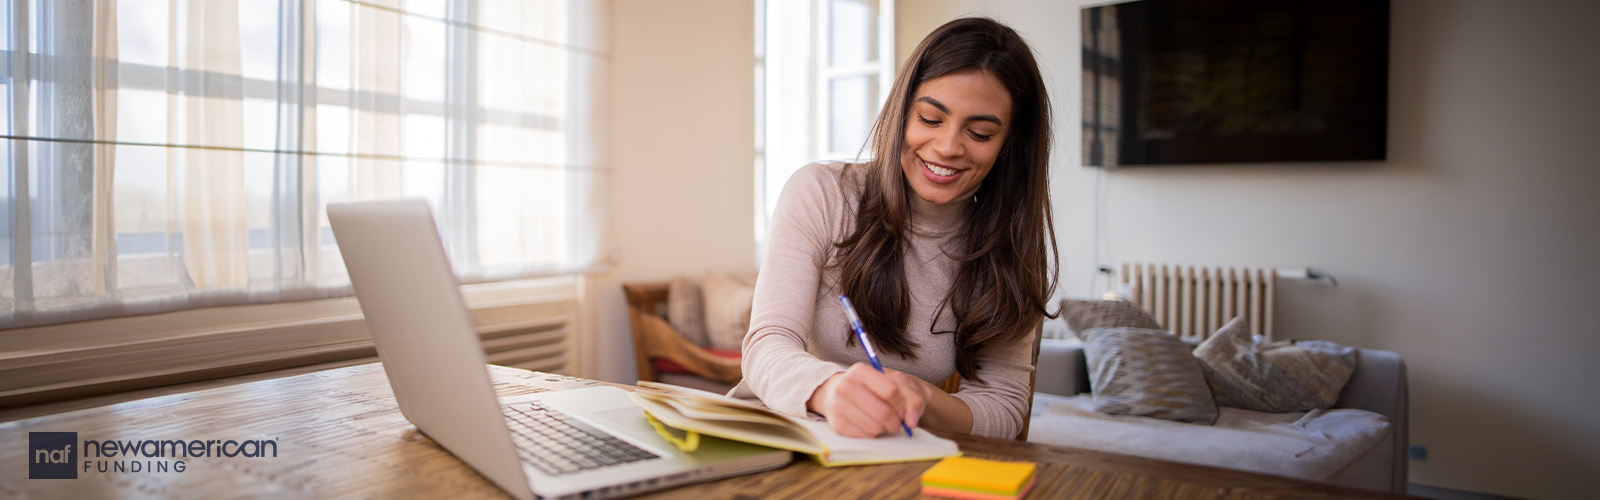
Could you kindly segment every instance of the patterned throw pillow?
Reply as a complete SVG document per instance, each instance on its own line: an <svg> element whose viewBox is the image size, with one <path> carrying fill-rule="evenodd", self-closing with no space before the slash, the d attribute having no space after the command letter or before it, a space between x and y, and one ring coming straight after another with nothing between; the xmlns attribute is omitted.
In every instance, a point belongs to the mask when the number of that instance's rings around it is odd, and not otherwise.
<svg viewBox="0 0 1600 500"><path fill-rule="evenodd" d="M704 317L704 304L700 284L688 277L680 276L673 279L669 285L667 318L671 326L691 342L699 346L709 346Z"/></svg>
<svg viewBox="0 0 1600 500"><path fill-rule="evenodd" d="M1120 327L1116 328L1090 328L1081 332L1096 411L1112 415L1137 415L1184 422L1212 424L1219 414L1198 363L1187 346L1171 333L1157 329Z"/></svg>
<svg viewBox="0 0 1600 500"><path fill-rule="evenodd" d="M1068 298L1062 300L1062 315L1066 320L1068 327L1082 338L1081 332L1093 328L1106 328L1125 327L1151 329L1162 329L1161 325L1150 315L1131 302L1119 300L1081 300Z"/></svg>
<svg viewBox="0 0 1600 500"><path fill-rule="evenodd" d="M754 279L746 276L732 276L719 273L707 272L700 282L705 303L705 323L709 346L717 349L738 351L750 324L754 287Z"/></svg>
<svg viewBox="0 0 1600 500"><path fill-rule="evenodd" d="M1199 361L1218 405L1268 412L1301 412L1332 407L1352 374L1357 360L1357 350L1325 341L1307 341L1281 345L1259 345L1253 340L1248 322L1241 317L1232 320L1194 351L1194 355Z"/></svg>

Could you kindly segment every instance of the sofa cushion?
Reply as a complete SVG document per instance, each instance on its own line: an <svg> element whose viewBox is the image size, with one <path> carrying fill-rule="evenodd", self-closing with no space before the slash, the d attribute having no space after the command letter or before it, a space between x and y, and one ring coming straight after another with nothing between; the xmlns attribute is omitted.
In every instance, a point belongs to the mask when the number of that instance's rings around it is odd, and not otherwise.
<svg viewBox="0 0 1600 500"><path fill-rule="evenodd" d="M1061 313L1071 331L1079 333L1092 328L1131 327L1135 328L1162 329L1161 325L1150 315L1131 302L1119 300L1082 300L1069 298L1062 300Z"/></svg>
<svg viewBox="0 0 1600 500"><path fill-rule="evenodd" d="M1217 418L1217 409L1198 363L1187 345L1163 329L1124 328L1090 328L1082 332L1095 410L1109 415L1140 415L1176 421L1209 424Z"/></svg>
<svg viewBox="0 0 1600 500"><path fill-rule="evenodd" d="M1195 350L1194 355L1199 361L1217 405L1269 412L1301 412L1333 406L1354 370L1357 354L1355 349L1324 341L1259 344L1252 338L1248 321L1242 317L1232 320Z"/></svg>
<svg viewBox="0 0 1600 500"><path fill-rule="evenodd" d="M749 328L754 290L754 277L742 275L737 276L712 272L707 272L700 282L705 303L705 321L708 344L712 348L735 351L740 350L742 341Z"/></svg>
<svg viewBox="0 0 1600 500"><path fill-rule="evenodd" d="M697 281L688 277L680 276L673 279L669 284L667 320L671 326L692 343L703 347L709 345L704 318L705 307L701 287Z"/></svg>
<svg viewBox="0 0 1600 500"><path fill-rule="evenodd" d="M1110 416L1093 411L1094 403L1089 395L1069 397L1047 394L1035 394L1028 441L1204 465L1222 467L1322 481L1326 480L1367 453L1391 432L1390 422L1383 415L1359 409L1314 410L1304 413L1267 413L1234 408L1222 408L1214 425L1203 426L1135 416Z"/></svg>

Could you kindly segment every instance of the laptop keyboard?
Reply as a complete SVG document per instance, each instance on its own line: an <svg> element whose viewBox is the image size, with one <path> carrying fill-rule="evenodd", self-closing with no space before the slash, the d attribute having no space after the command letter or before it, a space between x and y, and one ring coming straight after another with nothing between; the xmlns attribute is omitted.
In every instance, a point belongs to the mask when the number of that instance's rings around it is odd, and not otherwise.
<svg viewBox="0 0 1600 500"><path fill-rule="evenodd" d="M586 470L656 458L655 454L630 444L556 410L546 409L538 402L503 407L517 451L521 460L552 476L556 476Z"/></svg>

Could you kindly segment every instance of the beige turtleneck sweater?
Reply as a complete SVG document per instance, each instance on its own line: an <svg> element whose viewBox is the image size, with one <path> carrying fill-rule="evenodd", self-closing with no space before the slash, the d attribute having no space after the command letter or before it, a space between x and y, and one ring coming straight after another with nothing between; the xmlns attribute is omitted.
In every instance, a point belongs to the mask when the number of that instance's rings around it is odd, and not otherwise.
<svg viewBox="0 0 1600 500"><path fill-rule="evenodd" d="M757 397L772 409L799 416L806 416L806 401L827 378L854 363L869 361L860 345L847 345L848 324L839 301L839 268L826 266L834 245L854 229L854 215L867 169L855 165L818 163L801 168L785 185L770 226L770 235L755 290L750 330L742 342L744 379L732 393L735 397ZM911 228L903 266L912 301L906 332L918 344L916 361L880 352L883 367L910 374L937 385L955 373L955 339L954 332L954 317L948 309L932 324L938 309L953 281L958 264L946 254L957 254L967 201L936 205L913 196ZM972 434L1010 438L1020 431L1028 400L1032 342L1018 342L1008 345L986 345L978 357L983 384L964 379L956 396L970 407L973 418Z"/></svg>

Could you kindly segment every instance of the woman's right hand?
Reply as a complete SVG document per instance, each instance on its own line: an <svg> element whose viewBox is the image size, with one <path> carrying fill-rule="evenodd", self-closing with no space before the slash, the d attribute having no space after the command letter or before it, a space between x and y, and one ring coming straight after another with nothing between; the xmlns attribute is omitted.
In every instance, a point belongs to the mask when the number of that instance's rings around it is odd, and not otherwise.
<svg viewBox="0 0 1600 500"><path fill-rule="evenodd" d="M914 427L925 409L926 401L914 385L906 380L910 376L896 372L882 373L865 363L857 363L845 371L832 376L815 391L807 402L807 409L825 416L833 430L846 437L868 438L890 433L900 433L902 421L909 427Z"/></svg>

